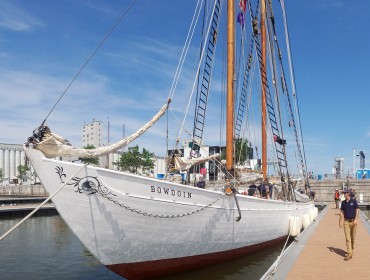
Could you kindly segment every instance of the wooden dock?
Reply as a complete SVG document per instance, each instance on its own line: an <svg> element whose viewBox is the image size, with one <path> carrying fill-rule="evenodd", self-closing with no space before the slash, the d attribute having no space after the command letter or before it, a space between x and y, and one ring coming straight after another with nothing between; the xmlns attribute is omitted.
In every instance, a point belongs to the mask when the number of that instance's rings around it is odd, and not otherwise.
<svg viewBox="0 0 370 280"><path fill-rule="evenodd" d="M261 279L287 279L291 280L302 279L336 279L370 279L370 242L369 223L362 214L357 227L354 254L353 258L349 261L345 261L346 248L344 232L343 228L339 228L339 211L334 204L326 207L318 217L319 219L315 221L306 229L308 233L302 232L302 237L298 237L290 249L270 269Z"/></svg>

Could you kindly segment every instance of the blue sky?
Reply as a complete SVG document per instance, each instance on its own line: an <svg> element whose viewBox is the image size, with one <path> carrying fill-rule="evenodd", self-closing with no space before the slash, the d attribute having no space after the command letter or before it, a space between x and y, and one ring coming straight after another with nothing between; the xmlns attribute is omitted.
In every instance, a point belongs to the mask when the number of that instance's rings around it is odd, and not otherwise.
<svg viewBox="0 0 370 280"><path fill-rule="evenodd" d="M316 174L331 173L335 157L344 157L344 173L352 172L354 164L354 148L369 157L370 122L368 118L370 79L370 36L368 30L370 23L370 1L312 0L313 1L285 0L289 26L294 66L308 169ZM109 116L110 124L110 141L116 141L122 136L124 123L127 136L147 121L161 106L167 98L185 39L196 1L164 0L153 1L139 0L93 58L47 120L53 131L65 137L76 146L81 146L81 133L82 125L96 119L104 122L105 128ZM36 0L2 0L0 4L0 143L23 143L45 117L80 68L131 1L89 1L67 0L56 1ZM165 148L161 147L157 139L162 139L167 120L163 119L148 132L146 136L136 142L141 147L145 147L159 155L164 155ZM179 95L189 91L190 77L184 82L178 86ZM174 111L179 110L183 104L174 105ZM356 166L360 166L357 157Z"/></svg>

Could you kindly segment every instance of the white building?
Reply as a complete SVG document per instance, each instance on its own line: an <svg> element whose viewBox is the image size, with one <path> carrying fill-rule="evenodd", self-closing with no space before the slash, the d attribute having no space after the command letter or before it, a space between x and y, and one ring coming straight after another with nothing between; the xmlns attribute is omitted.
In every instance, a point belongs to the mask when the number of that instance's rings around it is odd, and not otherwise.
<svg viewBox="0 0 370 280"><path fill-rule="evenodd" d="M18 166L22 165L26 165L25 160L25 154L23 150L23 146L19 144L8 144L0 143L0 168L3 172L3 176L1 182L0 180L0 185L7 185L13 182L14 179L18 179L19 174L18 170ZM34 183L34 179L30 178L34 172L33 167L31 167L28 178L24 178L23 184L27 184Z"/></svg>
<svg viewBox="0 0 370 280"><path fill-rule="evenodd" d="M209 161L196 165L189 170L190 178L190 182L198 181L201 174L207 181L221 180L223 174L222 173L213 161ZM181 157L189 158L194 157L205 157L216 153L221 154L221 150L225 147L213 146L203 146L196 152L193 148L193 144L191 140L183 140L183 147L176 151L181 153ZM158 178L163 178L166 172L167 167L165 158L157 158L155 162L154 172L154 176ZM180 174L186 179L187 172L184 172ZM172 150L168 151L168 156L170 156Z"/></svg>
<svg viewBox="0 0 370 280"><path fill-rule="evenodd" d="M94 118L93 122L86 124L83 125L82 134L82 144L85 148L88 145L92 145L96 148L104 146L103 145L103 122L99 121L96 121Z"/></svg>

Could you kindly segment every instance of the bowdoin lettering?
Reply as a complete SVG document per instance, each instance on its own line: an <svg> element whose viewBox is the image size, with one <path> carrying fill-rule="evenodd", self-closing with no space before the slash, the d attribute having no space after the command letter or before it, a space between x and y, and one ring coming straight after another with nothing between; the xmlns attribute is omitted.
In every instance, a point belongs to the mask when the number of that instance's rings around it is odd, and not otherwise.
<svg viewBox="0 0 370 280"><path fill-rule="evenodd" d="M182 197L190 199L192 194L191 192L179 191L178 191L171 189L163 187L159 187L151 186L151 192L157 193L160 194L169 196L173 196Z"/></svg>

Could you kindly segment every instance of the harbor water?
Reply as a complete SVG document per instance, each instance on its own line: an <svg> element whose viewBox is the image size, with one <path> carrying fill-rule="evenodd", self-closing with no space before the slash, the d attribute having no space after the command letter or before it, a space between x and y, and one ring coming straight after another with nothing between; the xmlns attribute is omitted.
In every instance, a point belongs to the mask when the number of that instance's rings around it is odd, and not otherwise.
<svg viewBox="0 0 370 280"><path fill-rule="evenodd" d="M105 268L83 245L63 221L58 214L32 217L0 242L0 279L4 280L25 279L80 279L96 279L103 280L124 279ZM276 259L284 246L285 242L236 260L206 268L160 278L164 280L180 280L191 279L219 280L260 279ZM0 218L0 233L3 234L21 220L21 218L8 218ZM369 211L364 212L369 216Z"/></svg>
<svg viewBox="0 0 370 280"><path fill-rule="evenodd" d="M4 280L25 279L80 279L96 279L103 280L124 279L106 268L86 249L61 218L58 214L52 215L32 217L25 222L0 242L0 279ZM282 243L251 255L226 263L197 270L160 278L168 280L181 279L233 279L259 279L276 259L285 244ZM0 218L1 235L21 220L21 218Z"/></svg>

